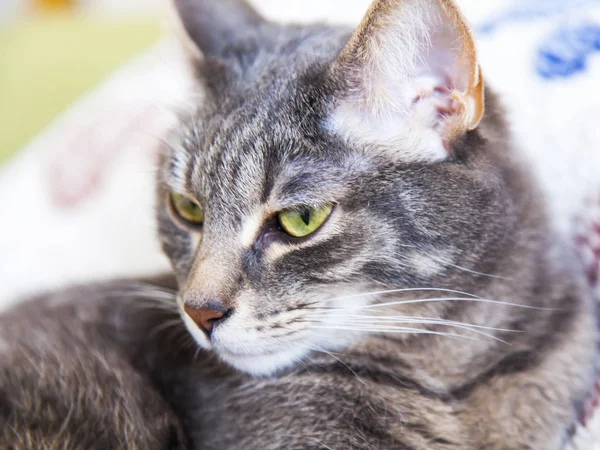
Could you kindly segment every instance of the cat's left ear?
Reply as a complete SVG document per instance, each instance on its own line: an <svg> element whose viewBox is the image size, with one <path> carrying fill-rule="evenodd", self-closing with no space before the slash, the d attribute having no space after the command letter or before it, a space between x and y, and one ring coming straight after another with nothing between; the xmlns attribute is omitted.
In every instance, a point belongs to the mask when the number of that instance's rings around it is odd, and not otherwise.
<svg viewBox="0 0 600 450"><path fill-rule="evenodd" d="M201 59L206 56L210 57L221 58L227 49L243 40L249 29L255 28L265 21L245 0L172 0L178 23L188 49L196 59Z"/></svg>
<svg viewBox="0 0 600 450"><path fill-rule="evenodd" d="M332 75L340 87L334 110L327 123L333 131L354 142L387 151L404 160L413 161L438 161L446 159L451 151L453 141L478 126L484 112L484 88L471 31L460 11L452 0L375 0L358 28L332 67Z"/></svg>

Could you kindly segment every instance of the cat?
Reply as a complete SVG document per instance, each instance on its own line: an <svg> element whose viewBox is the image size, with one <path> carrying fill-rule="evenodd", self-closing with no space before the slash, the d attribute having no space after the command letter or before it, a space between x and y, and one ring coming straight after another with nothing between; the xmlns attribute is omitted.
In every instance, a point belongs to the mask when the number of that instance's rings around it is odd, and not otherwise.
<svg viewBox="0 0 600 450"><path fill-rule="evenodd" d="M596 378L598 332L595 307L574 250L553 232L532 174L521 162L498 100L484 85L471 32L457 5L450 0L375 0L356 31L341 27L280 25L268 22L242 0L174 0L202 101L193 112L184 116L165 144L157 176L157 220L161 245L173 266L173 280L125 281L80 287L39 297L1 317L0 415L6 422L3 441L12 447L55 448L61 440L79 448L160 448L245 449L314 448L399 449L561 449L567 441Z"/></svg>

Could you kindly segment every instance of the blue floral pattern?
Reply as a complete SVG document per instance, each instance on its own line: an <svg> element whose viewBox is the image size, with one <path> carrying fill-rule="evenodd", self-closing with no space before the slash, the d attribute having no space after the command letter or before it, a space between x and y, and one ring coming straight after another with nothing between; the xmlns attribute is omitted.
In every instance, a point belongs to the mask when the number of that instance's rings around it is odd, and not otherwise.
<svg viewBox="0 0 600 450"><path fill-rule="evenodd" d="M477 33L484 37L512 23L529 22L550 18L559 18L557 28L537 46L536 53L533 57L535 71L542 78L548 80L566 78L585 71L589 59L595 53L600 52L600 24L587 21L581 12L588 8L595 6L600 6L600 0L516 0L507 10L476 27ZM584 19L577 21L569 20L575 15ZM565 24L568 20L569 26Z"/></svg>
<svg viewBox="0 0 600 450"><path fill-rule="evenodd" d="M600 51L600 25L594 24L583 24L577 27L560 29L555 32L542 44L538 50L535 65L538 74L545 79L562 78L571 76L586 69L587 61L591 54Z"/></svg>

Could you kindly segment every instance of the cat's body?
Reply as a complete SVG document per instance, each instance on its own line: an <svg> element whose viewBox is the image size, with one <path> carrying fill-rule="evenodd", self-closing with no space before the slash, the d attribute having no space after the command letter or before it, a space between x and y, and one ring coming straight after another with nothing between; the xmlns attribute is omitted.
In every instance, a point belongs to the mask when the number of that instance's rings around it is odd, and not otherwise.
<svg viewBox="0 0 600 450"><path fill-rule="evenodd" d="M132 290L123 283L110 283L105 286L82 287L37 298L5 313L0 320L0 448L48 450L69 449L114 449L118 448L145 449L177 449L184 440L179 423L168 403L153 385L149 376L136 368L133 363L137 354L143 347L138 340L136 348L126 346L125 334L116 335L115 331L127 325L119 320L129 320L131 336L135 335L134 324L130 319L141 315L128 313L126 300L134 300L134 296L122 294ZM124 304L122 314L119 308L121 300ZM142 308L141 317L149 319Z"/></svg>
<svg viewBox="0 0 600 450"><path fill-rule="evenodd" d="M130 414L111 416L116 434L133 446L163 448L177 433L179 419L192 448L525 449L560 449L578 418L596 375L597 329L595 310L576 258L567 243L556 241L528 171L522 168L494 97L488 93L486 112L483 116L483 86L468 29L452 3L444 0L377 1L349 42L349 31L324 27L284 27L266 23L241 2L178 0L184 27L193 43L203 104L181 124L164 154L158 181L158 217L163 248L172 261L179 287L176 295L128 284L96 286L58 294L6 314L0 337L9 343L0 364L0 411L16 430L35 429L35 416L19 405L45 398L45 389L69 404L71 398L91 398L101 388ZM143 388L112 379L90 385L82 381L88 371L96 373L107 347L114 347L116 367L143 381ZM30 363L31 353L40 354L40 371L52 379L61 365L75 369L69 385L33 387L33 370L15 380L9 373ZM88 367L62 356L68 345L51 346L57 339L93 356ZM191 336L210 352L196 353L174 312L179 311ZM47 336L48 352L29 338L32 327ZM297 210L299 236L285 226ZM172 306L149 307L160 296ZM94 407L94 401L79 403L84 411ZM314 228L308 227L323 212L323 220ZM56 323L72 323L72 328L57 328ZM57 299L68 306L47 306ZM159 422L145 423L145 413ZM122 432L132 426L140 435ZM74 431L67 421L63 433Z"/></svg>
<svg viewBox="0 0 600 450"><path fill-rule="evenodd" d="M0 447L17 449L106 448L173 449L183 448L216 449L346 448L367 449L533 449L561 448L582 412L589 382L589 369L581 360L589 357L578 340L589 339L591 310L582 305L568 311L526 315L534 322L542 320L538 339L508 350L501 359L491 355L487 366L483 361L462 371L441 339L399 341L393 337L372 338L354 349L331 356L317 353L294 370L279 377L258 379L239 373L203 351L197 353L181 323L175 324L176 312L167 308L162 286L130 281L70 289L24 304L0 318L0 341L3 345L0 366L0 420L3 424ZM446 384L426 372L443 372L442 363L450 365ZM435 360L417 357L437 349L443 353ZM461 342L454 342L452 348L460 355ZM437 361L442 364L428 367L424 364Z"/></svg>

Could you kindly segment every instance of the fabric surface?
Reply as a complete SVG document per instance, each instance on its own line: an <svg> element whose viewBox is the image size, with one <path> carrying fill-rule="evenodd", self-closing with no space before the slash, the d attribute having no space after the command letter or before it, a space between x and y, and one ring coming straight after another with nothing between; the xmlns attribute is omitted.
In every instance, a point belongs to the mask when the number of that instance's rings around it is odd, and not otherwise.
<svg viewBox="0 0 600 450"><path fill-rule="evenodd" d="M173 42L164 42L120 69L70 109L28 145L19 156L10 160L0 171L0 202L5 212L0 223L0 308L23 294L73 282L129 275L144 275L167 269L169 265L158 249L152 217L153 193L153 165L160 140L164 138L176 111L189 105L191 80L185 75L184 59ZM530 164L543 187L544 198L558 230L580 248L592 289L596 289L600 275L600 100L597 84L600 77L600 0L464 0L460 1L476 32L481 62L487 81L500 95L515 133L515 143L522 148L526 164ZM331 19L335 22L358 23L370 0L306 0L302 2L282 2L278 0L258 0L254 1L267 16L287 20ZM570 445L569 450L600 449L600 417L592 402ZM4 126L38 125L48 118L34 120L35 111L26 102L17 121L0 101L0 118ZM7 85L0 70L0 94L6 95ZM3 130L0 134L0 148L10 148ZM112 46L118 53L127 37Z"/></svg>

